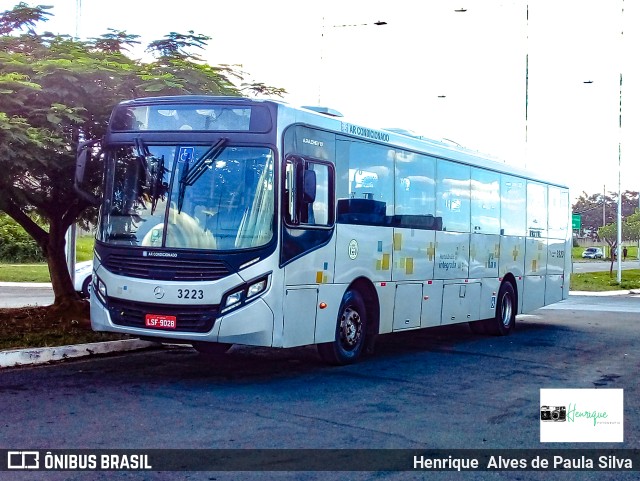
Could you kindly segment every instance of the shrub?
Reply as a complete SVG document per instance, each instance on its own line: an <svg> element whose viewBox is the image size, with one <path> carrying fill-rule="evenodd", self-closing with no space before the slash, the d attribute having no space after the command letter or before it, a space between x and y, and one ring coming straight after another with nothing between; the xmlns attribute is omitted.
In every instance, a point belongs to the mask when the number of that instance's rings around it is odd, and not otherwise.
<svg viewBox="0 0 640 481"><path fill-rule="evenodd" d="M14 262L18 263L33 262L42 262L45 260L41 250L35 241L28 235L24 229L6 214L0 214L0 262Z"/></svg>

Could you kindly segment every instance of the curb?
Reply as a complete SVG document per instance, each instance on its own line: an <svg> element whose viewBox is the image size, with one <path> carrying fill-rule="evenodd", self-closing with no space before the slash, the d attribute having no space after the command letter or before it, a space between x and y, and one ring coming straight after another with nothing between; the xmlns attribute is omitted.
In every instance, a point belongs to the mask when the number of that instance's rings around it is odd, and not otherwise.
<svg viewBox="0 0 640 481"><path fill-rule="evenodd" d="M602 297L609 296L632 295L636 295L640 294L640 290L636 289L632 289L630 290L603 291L570 291L568 294L578 296L585 296Z"/></svg>
<svg viewBox="0 0 640 481"><path fill-rule="evenodd" d="M0 287L33 287L52 288L52 285L49 281L48 283L44 282L18 282L2 281L0 283Z"/></svg>
<svg viewBox="0 0 640 481"><path fill-rule="evenodd" d="M154 342L144 341L137 339L130 340L110 341L84 344L39 348L30 348L0 351L0 368L44 364L55 361L115 352L131 351L151 348L161 345Z"/></svg>

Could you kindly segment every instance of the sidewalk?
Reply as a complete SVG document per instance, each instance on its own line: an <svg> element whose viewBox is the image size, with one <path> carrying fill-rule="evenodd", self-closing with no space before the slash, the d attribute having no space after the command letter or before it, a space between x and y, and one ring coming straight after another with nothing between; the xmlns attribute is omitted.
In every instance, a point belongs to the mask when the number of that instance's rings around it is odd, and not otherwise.
<svg viewBox="0 0 640 481"><path fill-rule="evenodd" d="M161 344L135 339L129 340L111 341L95 343L52 347L0 350L0 368L42 364L69 359L118 352L124 352L159 347ZM591 296L595 297L627 295L640 295L640 290L626 290L595 292L587 291L570 291L570 295L579 296ZM12 283L0 282L0 286L27 286L27 283ZM47 287L46 283L30 283L28 287Z"/></svg>
<svg viewBox="0 0 640 481"><path fill-rule="evenodd" d="M67 359L91 356L111 353L131 351L157 347L161 344L135 339L124 340L51 347L0 350L0 368L44 364ZM50 297L30 298L25 302L21 296L16 295L9 299L0 299L0 308L20 307L26 305L50 305L53 301L52 293ZM17 288L46 288L51 289L51 283L19 282L0 282L0 287Z"/></svg>
<svg viewBox="0 0 640 481"><path fill-rule="evenodd" d="M160 344L152 342L135 339L123 340L74 345L38 348L31 348L7 350L0 350L0 368L13 367L43 364L73 358L84 357L119 352L131 351L151 348L160 346Z"/></svg>
<svg viewBox="0 0 640 481"><path fill-rule="evenodd" d="M570 295L583 296L589 296L600 297L607 296L630 295L640 295L640 289L633 289L631 290L602 291L597 292L595 291L570 291Z"/></svg>

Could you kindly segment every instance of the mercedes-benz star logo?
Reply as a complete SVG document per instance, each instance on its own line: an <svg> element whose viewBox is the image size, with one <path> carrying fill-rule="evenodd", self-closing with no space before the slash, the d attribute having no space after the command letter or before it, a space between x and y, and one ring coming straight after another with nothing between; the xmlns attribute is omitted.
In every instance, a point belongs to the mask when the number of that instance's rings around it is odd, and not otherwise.
<svg viewBox="0 0 640 481"><path fill-rule="evenodd" d="M154 289L154 295L156 299L162 299L165 295L165 290L160 286L156 286Z"/></svg>

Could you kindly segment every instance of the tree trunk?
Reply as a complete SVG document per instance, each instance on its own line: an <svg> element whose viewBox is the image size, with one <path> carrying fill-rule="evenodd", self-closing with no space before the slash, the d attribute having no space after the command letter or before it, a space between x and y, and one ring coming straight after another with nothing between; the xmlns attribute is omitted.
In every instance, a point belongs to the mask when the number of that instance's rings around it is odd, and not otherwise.
<svg viewBox="0 0 640 481"><path fill-rule="evenodd" d="M65 248L66 242L65 238L66 232L57 224L52 223L49 231L47 248L45 254L47 259L52 286L55 298L53 303L58 306L64 306L69 305L78 300L79 296L75 291L71 277L69 273L66 259Z"/></svg>
<svg viewBox="0 0 640 481"><path fill-rule="evenodd" d="M66 243L65 236L70 222L74 222L81 209L78 205L70 206L70 210L66 213L66 217L47 215L50 223L48 233L39 226L30 218L13 202L5 198L1 204L3 210L19 224L24 228L27 233L33 237L40 247L47 261L54 295L54 306L72 309L72 304L81 299L75 291L71 277L67 266L65 248Z"/></svg>

